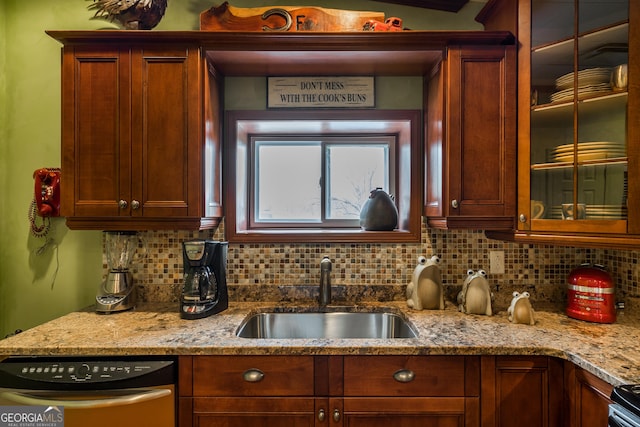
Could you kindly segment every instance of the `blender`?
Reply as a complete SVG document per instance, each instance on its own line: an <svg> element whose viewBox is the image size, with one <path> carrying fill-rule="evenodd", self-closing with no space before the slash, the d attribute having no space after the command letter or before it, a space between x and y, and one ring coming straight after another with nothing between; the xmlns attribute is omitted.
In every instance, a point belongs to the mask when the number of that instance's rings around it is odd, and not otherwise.
<svg viewBox="0 0 640 427"><path fill-rule="evenodd" d="M105 234L105 250L108 267L108 273L106 279L101 285L100 290L96 298L96 311L100 313L109 313L122 311L130 309L134 307L136 296L133 284L133 277L129 269L130 265L133 260L141 240L135 231L106 231ZM146 249L142 253L146 253Z"/></svg>

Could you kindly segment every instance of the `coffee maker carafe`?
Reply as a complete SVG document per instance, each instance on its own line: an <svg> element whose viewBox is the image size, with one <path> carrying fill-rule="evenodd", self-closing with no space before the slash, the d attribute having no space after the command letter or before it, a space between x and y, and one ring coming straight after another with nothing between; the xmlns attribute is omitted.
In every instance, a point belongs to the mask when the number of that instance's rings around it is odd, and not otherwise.
<svg viewBox="0 0 640 427"><path fill-rule="evenodd" d="M181 318L188 319L200 319L224 311L228 306L228 298L226 282L226 271L227 249L228 243L208 240L191 240L183 243L184 275L184 283L181 298L181 306L180 310Z"/></svg>
<svg viewBox="0 0 640 427"><path fill-rule="evenodd" d="M140 237L133 231L107 231L105 234L105 251L108 268L108 273L106 279L101 285L100 290L96 298L96 312L109 313L127 310L134 307L136 296L133 284L133 277L129 269L141 241ZM146 247L142 253L146 253Z"/></svg>

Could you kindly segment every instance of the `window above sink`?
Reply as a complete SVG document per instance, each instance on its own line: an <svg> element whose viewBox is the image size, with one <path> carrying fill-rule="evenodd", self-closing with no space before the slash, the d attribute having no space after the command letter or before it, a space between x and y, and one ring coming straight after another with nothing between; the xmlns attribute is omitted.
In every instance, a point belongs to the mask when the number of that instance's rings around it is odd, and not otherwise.
<svg viewBox="0 0 640 427"><path fill-rule="evenodd" d="M225 197L227 238L232 242L318 241L323 242L419 242L421 229L421 161L420 112L415 110L316 110L312 111L228 111L227 125L225 171L226 192ZM328 200L327 187L315 197L311 193L304 201L299 197L289 197L295 202L298 198L301 210L316 201L319 205L319 216L305 220L295 219L264 220L259 198L268 183L259 176L258 165L266 160L257 160L260 141L272 141L276 139L283 141L277 147L282 150L284 141L298 141L296 147L309 148L310 142L322 140L315 148L324 147L325 152L344 148L345 144L353 148L355 143L361 152L349 161L353 165L372 148L377 151L381 168L382 184L391 185L398 209L398 228L393 231L369 232L361 230L359 223L360 200L353 201L354 207L349 218L331 218L330 211L320 200ZM317 168L297 168L302 162L300 155L292 155L293 147L289 147L290 157L278 166L280 175L285 178L285 182L317 181L324 168L328 176L320 186L329 187L330 175L338 169L327 166L328 160L317 152ZM367 198L375 183L366 181L351 190L364 192ZM292 193L293 189L289 188L282 193ZM368 179L366 170L361 178ZM274 149L273 144L265 148Z"/></svg>

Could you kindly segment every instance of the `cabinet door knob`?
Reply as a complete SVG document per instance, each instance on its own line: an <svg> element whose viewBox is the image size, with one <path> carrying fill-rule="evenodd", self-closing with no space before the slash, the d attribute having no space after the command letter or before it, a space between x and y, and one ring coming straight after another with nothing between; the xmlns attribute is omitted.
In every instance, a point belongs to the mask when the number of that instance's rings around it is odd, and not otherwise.
<svg viewBox="0 0 640 427"><path fill-rule="evenodd" d="M118 206L122 209L126 209L128 206L128 205L127 201L123 200L121 200L118 202Z"/></svg>
<svg viewBox="0 0 640 427"><path fill-rule="evenodd" d="M407 383L413 381L415 377L415 373L411 370L405 369L404 369L396 371L393 375L393 378L397 381L403 383Z"/></svg>
<svg viewBox="0 0 640 427"><path fill-rule="evenodd" d="M253 368L255 369L249 369L243 373L243 378L246 382L250 382L254 383L259 382L264 378L264 374L261 370L257 369Z"/></svg>
<svg viewBox="0 0 640 427"><path fill-rule="evenodd" d="M131 202L131 206L133 210L136 210L140 208L140 202L136 200L134 200Z"/></svg>
<svg viewBox="0 0 640 427"><path fill-rule="evenodd" d="M333 419L335 422L339 422L341 417L341 415L339 409L334 409L333 414Z"/></svg>
<svg viewBox="0 0 640 427"><path fill-rule="evenodd" d="M318 412L318 420L321 421L321 422L325 420L326 416L325 411L324 409L320 409Z"/></svg>
<svg viewBox="0 0 640 427"><path fill-rule="evenodd" d="M521 223L525 223L527 220L527 216L526 218L525 214L520 214L519 216L519 220Z"/></svg>
<svg viewBox="0 0 640 427"><path fill-rule="evenodd" d="M457 209L459 205L458 201L456 200L458 199L455 199L451 201L451 204L452 208Z"/></svg>

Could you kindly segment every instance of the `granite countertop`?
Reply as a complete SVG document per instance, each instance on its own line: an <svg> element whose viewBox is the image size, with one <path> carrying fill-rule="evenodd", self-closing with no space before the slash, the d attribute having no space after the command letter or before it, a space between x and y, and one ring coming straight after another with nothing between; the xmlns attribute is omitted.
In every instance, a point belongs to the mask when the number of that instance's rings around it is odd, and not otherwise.
<svg viewBox="0 0 640 427"><path fill-rule="evenodd" d="M175 304L150 304L142 305L131 311L107 315L97 314L90 309L72 313L0 341L0 355L53 355L60 356L83 355L243 355L303 354L324 355L366 354L511 355L539 355L554 356L571 361L611 384L640 383L640 318L626 314L619 315L615 324L597 324L571 319L562 313L550 311L536 311L536 322L534 326L509 323L506 312L500 312L493 316L470 315L459 313L451 302L443 311L411 311L404 302L366 303L366 309L386 307L403 312L417 330L420 336L409 339L248 339L236 337L235 330L249 313L261 310L292 310L286 304L270 303L231 303L229 309L217 315L198 320L181 320Z"/></svg>

